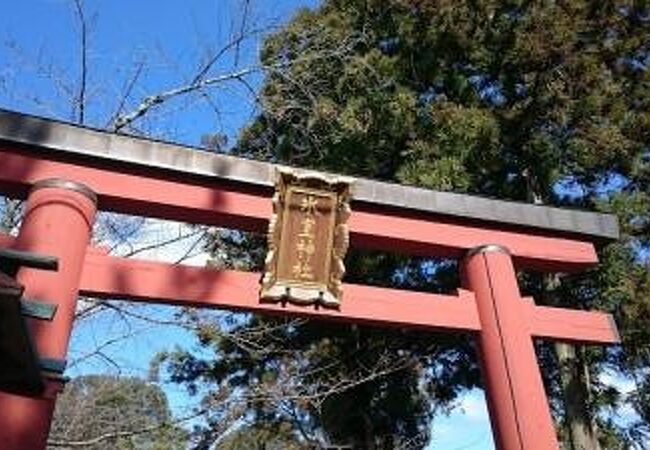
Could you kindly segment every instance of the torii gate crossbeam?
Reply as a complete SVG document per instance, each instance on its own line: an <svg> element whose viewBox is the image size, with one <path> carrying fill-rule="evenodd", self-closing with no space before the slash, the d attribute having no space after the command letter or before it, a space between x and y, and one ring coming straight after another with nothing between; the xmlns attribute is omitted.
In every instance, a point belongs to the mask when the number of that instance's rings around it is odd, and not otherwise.
<svg viewBox="0 0 650 450"><path fill-rule="evenodd" d="M500 449L558 449L558 445L532 342L534 336L578 342L618 343L616 328L608 314L536 306L532 299L521 299L514 271L520 269L564 272L584 269L598 263L593 243L618 237L616 222L612 216L527 205L431 191L362 180L355 181L355 199L350 221L352 245L418 255L460 258L464 285L456 295L440 295L348 284L340 310L258 302L259 274L189 267L112 257L101 249L88 247L95 209L264 232L271 214L270 181L274 166L132 137L115 135L0 110L0 193L27 199L27 210L18 238L0 235L0 246L38 252L60 257L60 272L47 274L24 268L17 279L25 285L27 295L57 304L59 310L51 323L29 321L37 350L42 357L65 359L77 294L204 307L218 307L272 314L286 314L384 326L417 327L443 332L469 332L478 339L490 414L496 443ZM7 449L44 449L56 394L54 388L38 399L0 392L0 440Z"/></svg>

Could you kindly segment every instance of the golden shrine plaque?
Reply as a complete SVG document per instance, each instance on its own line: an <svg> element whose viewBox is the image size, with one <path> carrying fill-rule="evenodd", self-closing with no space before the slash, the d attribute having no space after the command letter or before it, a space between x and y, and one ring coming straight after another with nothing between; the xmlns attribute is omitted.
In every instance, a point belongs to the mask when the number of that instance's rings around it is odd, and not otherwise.
<svg viewBox="0 0 650 450"><path fill-rule="evenodd" d="M343 261L349 245L347 221L350 215L350 191L351 179L335 176L281 169L278 173L273 201L273 216L269 222L268 243L269 248L265 263L265 268L260 295L261 300L274 302L285 301L300 304L319 304L330 307L338 307L342 296L342 279L345 269Z"/></svg>

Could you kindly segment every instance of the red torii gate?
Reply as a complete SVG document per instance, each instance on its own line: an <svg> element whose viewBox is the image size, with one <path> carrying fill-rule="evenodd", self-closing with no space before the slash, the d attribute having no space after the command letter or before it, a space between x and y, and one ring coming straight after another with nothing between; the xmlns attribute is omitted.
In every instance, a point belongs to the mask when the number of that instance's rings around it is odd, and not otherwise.
<svg viewBox="0 0 650 450"><path fill-rule="evenodd" d="M78 295L203 307L215 307L272 314L284 314L384 326L415 327L444 332L469 332L478 339L490 417L497 447L509 450L558 449L558 443L535 354L532 338L547 338L579 342L618 343L618 336L611 316L600 313L536 306L530 298L521 298L516 278L517 268L559 272L582 270L598 263L593 243L618 237L617 223L613 216L543 207L426 190L357 179L350 223L351 245L416 255L461 258L463 288L454 296L346 284L340 310L259 302L259 274L112 257L100 248L89 247L96 209L265 233L271 212L273 165L215 154L164 143L102 132L0 109L0 194L27 199L25 215L17 238L0 234L0 247L58 256L59 271L45 272L24 268L18 274L18 281L25 286L25 295L57 305L58 310L50 322L27 319L38 356L56 361L65 360ZM59 385L50 380L44 395L35 398L0 392L0 442L6 450L44 449Z"/></svg>

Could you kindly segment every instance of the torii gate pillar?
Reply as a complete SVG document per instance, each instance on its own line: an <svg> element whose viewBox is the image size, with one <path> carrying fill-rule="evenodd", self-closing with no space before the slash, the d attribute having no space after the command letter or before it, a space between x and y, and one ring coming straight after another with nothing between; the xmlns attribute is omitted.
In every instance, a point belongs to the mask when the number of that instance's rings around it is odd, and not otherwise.
<svg viewBox="0 0 650 450"><path fill-rule="evenodd" d="M96 200L93 192L82 184L58 179L49 179L35 183L29 195L17 242L16 249L40 253L57 257L59 268L57 272L47 272L31 269L21 269L16 280L25 286L25 292L28 297L56 304L57 310L51 322L27 319L35 349L40 358L65 360L74 317L83 265L93 226L96 209ZM46 393L41 397L29 397L0 392L0 442L3 450L45 449L59 385L51 381L46 383Z"/></svg>
<svg viewBox="0 0 650 450"><path fill-rule="evenodd" d="M485 379L485 392L496 445L501 450L557 450L559 446L541 376L530 331L522 317L521 298L512 259L507 249L496 245L489 245L476 248L470 251L462 263L463 281L467 288L474 292L482 330L478 335L482 372Z"/></svg>
<svg viewBox="0 0 650 450"><path fill-rule="evenodd" d="M62 181L39 181L57 176L80 181L96 191L104 211L265 233L273 211L270 188L277 173L278 166L121 135L111 134L0 110L0 193L19 198L28 197L26 214L18 239L0 233L0 246L58 257L60 270L56 274L22 269L17 280L26 287L26 296L58 305L53 322L29 323L39 357L65 359L78 292L98 298L216 308L384 326L415 327L434 331L470 333L478 338L492 426L498 450L556 450L558 444L534 349L533 338L608 344L621 343L610 314L541 306L521 298L514 268L553 272L585 270L599 262L593 242L619 238L615 216L491 200L451 193L444 193L359 179L355 180L355 208L349 220L351 242L355 247L429 257L462 259L464 286L454 296L350 284L344 286L346 300L337 308L313 308L308 305L259 301L259 274L121 258L87 247L95 213L94 194L81 184ZM19 397L0 393L0 446L5 450L45 449L55 395L39 398Z"/></svg>

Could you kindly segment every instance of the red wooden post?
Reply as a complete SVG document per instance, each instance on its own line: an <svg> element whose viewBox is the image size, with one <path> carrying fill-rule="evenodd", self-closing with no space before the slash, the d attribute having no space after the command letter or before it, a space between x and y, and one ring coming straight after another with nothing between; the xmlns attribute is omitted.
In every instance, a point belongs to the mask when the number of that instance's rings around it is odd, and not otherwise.
<svg viewBox="0 0 650 450"><path fill-rule="evenodd" d="M59 309L52 323L30 321L30 329L40 357L65 359L78 292L103 298L118 298L201 307L221 307L274 314L286 314L377 325L409 326L441 331L473 332L478 335L489 409L497 446L503 450L546 450L559 448L535 353L532 337L585 342L616 343L620 342L610 314L536 306L532 300L521 299L513 266L545 271L581 270L598 263L593 238L618 239L618 228L614 216L489 200L449 193L445 194L357 179L358 196L350 221L351 245L417 255L459 258L475 246L494 241L508 248L493 245L473 248L462 262L465 286L473 292L461 289L456 297L356 285L345 285L345 300L338 310L259 302L259 275L120 258L87 248L95 212L95 195L81 184L55 180L36 182L51 177L66 177L91 184L99 194L103 210L195 223L265 232L272 209L269 185L276 168L268 164L197 152L193 149L94 131L0 110L0 192L22 198L33 185L19 239L0 235L0 244L59 257L59 273L24 270L18 274L28 296L56 304ZM31 398L0 393L0 448L11 450L45 448L56 395Z"/></svg>
<svg viewBox="0 0 650 450"><path fill-rule="evenodd" d="M25 295L35 299L46 301L57 305L57 311L52 322L29 320L29 326L36 349L41 358L65 359L74 316L80 279L86 251L92 230L96 208L96 199L94 193L84 185L58 179L48 179L36 183L29 196L16 248L53 256L59 258L59 271L49 272L22 268L18 275L18 281L26 286ZM56 396L52 391L58 386L49 381L47 393L41 398L31 398L0 392L0 446L6 450L45 449Z"/></svg>
<svg viewBox="0 0 650 450"><path fill-rule="evenodd" d="M502 246L490 245L476 248L469 252L463 263L463 275L465 286L474 291L481 325L479 336L480 357L485 380L488 408L497 447L502 450L558 450L558 442L544 389L530 332L520 306L522 302L510 253Z"/></svg>

